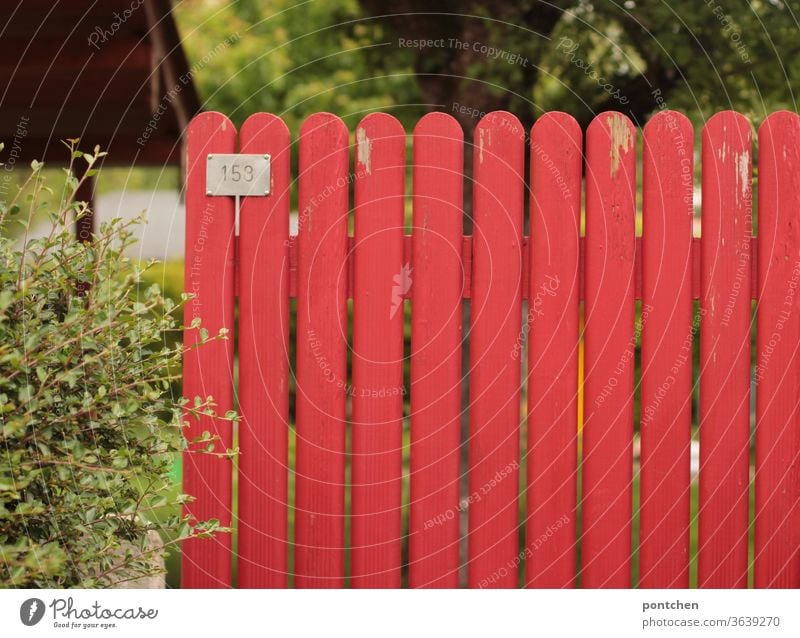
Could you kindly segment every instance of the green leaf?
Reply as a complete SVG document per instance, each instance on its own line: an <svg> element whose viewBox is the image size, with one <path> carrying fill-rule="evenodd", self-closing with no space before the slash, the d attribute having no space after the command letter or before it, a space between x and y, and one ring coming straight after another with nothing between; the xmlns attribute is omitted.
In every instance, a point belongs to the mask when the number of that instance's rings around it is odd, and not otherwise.
<svg viewBox="0 0 800 638"><path fill-rule="evenodd" d="M158 570L156 562L135 549L149 546L148 532L156 528L171 538L192 533L191 523L180 515L180 503L192 501L191 495L176 499L175 461L187 446L182 409L192 404L175 392L181 369L183 328L170 313L181 307L182 265L151 266L153 270L172 268L175 275L147 271L140 263L127 257L136 223L117 220L102 223L91 244L74 241L74 217L88 214L87 205L69 201L79 180L68 168L63 183L52 189L45 183L50 174L41 162L31 163L32 185L21 193L25 209L0 203L0 378L0 554L0 583L21 588L100 587ZM29 210L45 228L22 247L17 226L27 225ZM84 156L75 139L65 142L71 161ZM211 401L197 397L197 413L211 410ZM106 154L96 148L86 159L95 163ZM23 211L24 218L8 220L8 215ZM167 281L167 292L161 293L160 280ZM207 432L204 444L218 439Z"/></svg>

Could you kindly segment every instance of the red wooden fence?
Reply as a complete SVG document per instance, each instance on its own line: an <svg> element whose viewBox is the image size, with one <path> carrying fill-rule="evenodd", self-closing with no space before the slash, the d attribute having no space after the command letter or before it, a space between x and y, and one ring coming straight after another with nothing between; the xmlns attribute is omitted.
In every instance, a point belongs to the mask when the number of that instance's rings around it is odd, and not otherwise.
<svg viewBox="0 0 800 638"><path fill-rule="evenodd" d="M211 333L225 326L238 337L193 349L184 362L184 395L215 398L219 413L233 408L237 391L239 463L224 455L184 454L184 490L193 496L186 512L200 520L215 518L236 532L183 543L182 577L185 587L231 587L235 564L241 587L392 587L428 587L576 587L688 587L693 572L690 530L697 523L696 581L701 587L746 587L751 564L755 587L800 587L800 159L800 117L784 111L768 117L759 130L758 234L753 237L751 125L740 114L719 112L702 129L702 237L694 240L694 130L684 115L662 110L645 126L642 137L642 238L636 237L638 130L621 113L601 113L583 135L573 117L548 112L527 132L511 113L490 113L478 125L468 149L456 120L440 112L423 117L412 134L412 191L406 195L406 132L392 115L369 114L351 134L339 117L323 113L309 117L299 132L298 236L289 235L292 186L290 134L280 118L266 114L251 115L239 134L224 115L205 112L188 127L186 278L186 323L198 318ZM235 236L233 198L206 195L206 155L239 152L271 155L271 194L241 199L239 238ZM690 445L692 436L693 370L699 385L699 493L696 512L691 505ZM224 419L188 420L190 438L207 431L219 437L218 447L233 447L235 431ZM463 179L473 179L473 235L463 236ZM473 153L473 175L464 175L464 153ZM585 191L585 236L581 236L581 191ZM751 386L755 387L755 425L751 438ZM583 378L578 374L581 341L585 344ZM353 190L353 237L347 230ZM289 341L294 297L295 343ZM410 334L410 353L404 353L406 327ZM692 355L699 338L699 369ZM410 387L403 381L408 356ZM524 234L526 207L531 237Z"/></svg>

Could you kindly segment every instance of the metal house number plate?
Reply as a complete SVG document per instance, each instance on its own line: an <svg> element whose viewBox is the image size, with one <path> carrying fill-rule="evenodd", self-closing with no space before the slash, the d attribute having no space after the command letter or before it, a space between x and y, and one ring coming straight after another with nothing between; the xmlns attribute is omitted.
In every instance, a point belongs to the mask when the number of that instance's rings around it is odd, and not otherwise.
<svg viewBox="0 0 800 638"><path fill-rule="evenodd" d="M265 196L269 194L270 188L270 156L262 154L211 154L207 156L206 194L210 196Z"/></svg>

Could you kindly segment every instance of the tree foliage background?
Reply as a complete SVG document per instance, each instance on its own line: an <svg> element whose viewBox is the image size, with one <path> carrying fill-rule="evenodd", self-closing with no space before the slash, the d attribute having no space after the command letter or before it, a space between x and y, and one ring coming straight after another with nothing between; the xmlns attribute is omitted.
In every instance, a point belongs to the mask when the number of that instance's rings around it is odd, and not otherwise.
<svg viewBox="0 0 800 638"><path fill-rule="evenodd" d="M498 109L511 110L528 126L543 110L569 111L585 126L594 114L607 110L621 110L641 124L652 111L666 107L682 110L698 123L720 109L737 108L757 122L777 108L797 108L793 80L800 69L798 27L800 1L762 0L723 3L718 0L628 0L624 2L576 0L481 0L428 2L421 0L306 0L239 0L233 4L216 0L185 0L175 7L190 59L198 58L233 31L242 34L235 46L197 72L197 80L207 108L225 111L240 123L249 113L260 110L283 114L292 129L310 113L325 109L358 121L370 109L389 109L408 126L428 110L448 111L458 118L469 137L480 113ZM408 41L433 40L433 46L408 46Z"/></svg>

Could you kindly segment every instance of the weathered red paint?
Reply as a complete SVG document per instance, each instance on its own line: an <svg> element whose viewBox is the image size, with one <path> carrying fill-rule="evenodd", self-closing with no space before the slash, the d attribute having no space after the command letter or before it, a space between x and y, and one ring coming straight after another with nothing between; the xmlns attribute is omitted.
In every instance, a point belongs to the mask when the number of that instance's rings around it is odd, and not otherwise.
<svg viewBox="0 0 800 638"><path fill-rule="evenodd" d="M531 133L530 166L531 195L529 281L527 320L529 340L528 365L526 584L530 587L560 588L574 586L576 572L577 424L580 288L579 275L582 147L582 133L575 119L564 113L548 113L536 121Z"/></svg>
<svg viewBox="0 0 800 638"><path fill-rule="evenodd" d="M800 149L800 116L785 111L773 114L762 124L759 134L759 269L758 273L759 297L757 308L756 409L756 438L754 583L757 588L800 588L800 420L798 414L800 403L800 290Z"/></svg>
<svg viewBox="0 0 800 638"><path fill-rule="evenodd" d="M234 223L235 212L233 198L206 197L206 156L211 153L231 153L235 151L236 131L229 119L220 113L208 112L196 117L187 129L186 229L185 290L195 296L185 305L185 326L199 318L211 337L224 328L229 331L228 339L214 341L188 351L184 356L183 393L193 403L196 396L203 400L213 397L217 414L223 415L233 407L234 253ZM232 466L230 457L196 452L206 444L190 445L183 458L183 491L194 498L183 510L196 520L217 519L222 526L229 527L232 519ZM181 586L188 588L230 587L232 576L231 534L223 533L208 539L189 539L182 544ZM190 425L184 434L190 441L208 432L215 437L214 448L218 454L232 448L232 427L229 421L203 416L198 420L186 413L184 420ZM199 330L185 332L184 342L187 347L195 346L200 339Z"/></svg>
<svg viewBox="0 0 800 638"><path fill-rule="evenodd" d="M450 115L430 113L414 129L413 230L405 236L406 134L395 118L377 113L365 118L352 137L342 121L329 113L310 116L299 133L298 237L289 237L290 143L283 121L266 113L252 116L241 129L241 151L272 155L272 194L242 200L240 241L234 238L234 199L205 195L205 156L236 151L236 131L221 113L205 113L187 130L187 291L186 324L198 316L209 333L234 328L234 296L239 295L239 456L238 584L247 587L286 587L292 577L297 587L344 587L348 568L353 587L398 587L402 584L403 516L403 304L411 299L410 477L408 582L411 587L455 587L464 568L470 587L514 587L519 581L537 587L605 587L631 586L634 352L642 330L640 587L686 587L689 581L689 465L693 324L692 299L701 301L699 583L701 587L743 587L747 585L751 299L758 301L754 583L758 587L800 587L800 378L796 358L800 339L798 213L800 206L800 118L784 111L768 118L760 130L760 231L756 246L751 227L751 124L734 112L716 114L703 129L703 238L692 239L692 129L685 117L667 110L656 115L644 131L643 238L634 237L636 131L622 114L602 113L586 131L586 238L580 238L581 132L568 114L542 115L531 131L530 239L523 236L524 153L527 140L519 121L508 113L491 113L478 125L474 138L474 236L462 236L463 134ZM195 498L185 508L193 517L232 525L232 467L230 457L186 452L183 489ZM189 398L213 396L220 414L234 407L233 338L188 351L184 363L184 391ZM187 587L230 587L232 534L184 542L182 582ZM519 546L521 367L528 375L524 546ZM585 353L583 463L578 466L578 354L581 298L585 301ZM230 421L187 416L189 438L211 431L218 453L234 444ZM291 297L297 298L296 411L289 413ZM470 383L469 434L461 438L461 383ZM353 299L352 377L348 376L348 297ZM577 480L582 471L582 536L576 540ZM470 377L462 381L461 339L469 339ZM349 189L354 191L355 237L348 237ZM525 364L521 304L527 299L528 352ZM470 332L462 336L463 299L470 300ZM291 421L296 421L296 462L290 467ZM634 326L634 299L642 300L641 326ZM470 522L465 538L458 526L464 508ZM469 447L467 468L459 467L462 445ZM468 494L458 492L463 471L468 472ZM294 503L288 490L292 468L296 479ZM196 345L198 332L189 330L186 345ZM356 164L349 170L350 143Z"/></svg>
<svg viewBox="0 0 800 638"><path fill-rule="evenodd" d="M402 424L405 389L403 378L403 355L404 298L413 277L410 264L403 261L405 153L405 132L397 119L377 112L363 119L356 131L354 283L353 287L352 414L352 505L351 532L351 583L354 588L399 587L401 583L402 541Z"/></svg>
<svg viewBox="0 0 800 638"><path fill-rule="evenodd" d="M525 131L517 118L507 112L492 112L482 120L475 130L473 210L474 222L470 348L469 480L468 509L468 586L473 587L513 587L517 585L518 526L519 522L518 499L520 396L521 359L515 355L521 328L522 245L524 180L523 176Z"/></svg>
<svg viewBox="0 0 800 638"><path fill-rule="evenodd" d="M423 117L414 130L412 260L413 264L410 403L411 414L409 560L409 587L457 587L459 583L460 458L462 313L463 157L463 133L453 117L440 113L433 113Z"/></svg>
<svg viewBox="0 0 800 638"><path fill-rule="evenodd" d="M348 130L340 118L321 112L311 116L303 124L300 135L300 145L298 261L296 399L295 582L297 587L343 587L345 573L345 474L347 351L346 261L348 200Z"/></svg>
<svg viewBox="0 0 800 638"><path fill-rule="evenodd" d="M750 299L746 292L750 290L752 227L750 170L751 166L751 135L749 122L740 114L727 111L714 115L704 127L702 139L702 222L701 253L702 280L700 354L700 448L698 578L699 586L719 588L746 587L747 572L750 400Z"/></svg>
<svg viewBox="0 0 800 638"><path fill-rule="evenodd" d="M585 327L585 380L584 384L582 552L581 578L583 587L625 588L631 585L633 392L635 342L634 331L634 287L635 151L636 131L628 119L619 113L600 114L587 129L586 153Z"/></svg>
<svg viewBox="0 0 800 638"><path fill-rule="evenodd" d="M687 117L673 111L661 111L649 121L644 131L643 170L642 305L647 311L647 320L642 326L641 346L642 362L640 436L641 443L640 500L640 588L687 588L689 584L690 457L692 397L692 347L694 336L691 284L693 203L693 129Z"/></svg>
<svg viewBox="0 0 800 638"><path fill-rule="evenodd" d="M271 197L243 197L240 210L239 276L239 409L242 419L239 430L239 443L238 586L243 587L286 587L288 572L288 528L289 340L288 252L290 177L290 134L281 119L261 112L247 118L240 132L242 153L271 154Z"/></svg>

